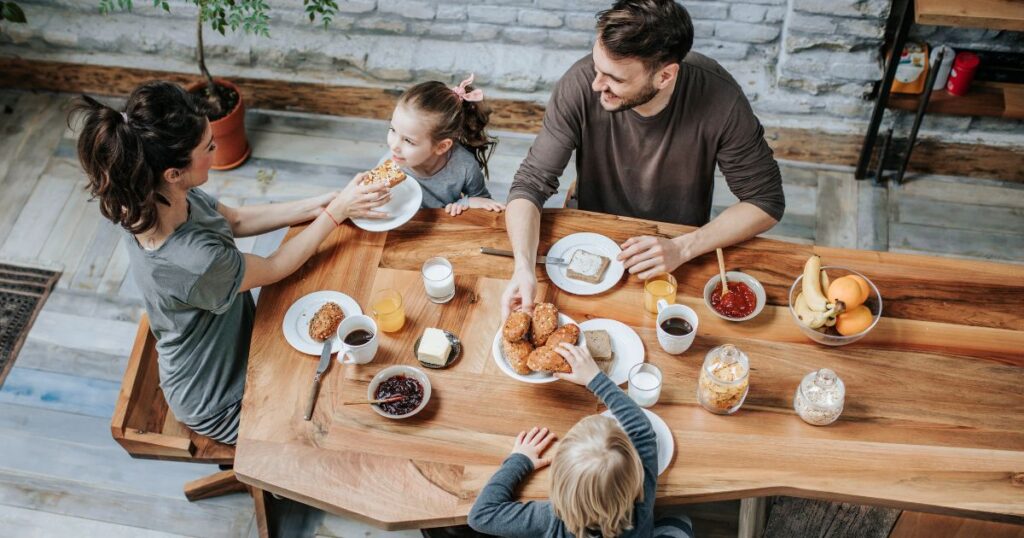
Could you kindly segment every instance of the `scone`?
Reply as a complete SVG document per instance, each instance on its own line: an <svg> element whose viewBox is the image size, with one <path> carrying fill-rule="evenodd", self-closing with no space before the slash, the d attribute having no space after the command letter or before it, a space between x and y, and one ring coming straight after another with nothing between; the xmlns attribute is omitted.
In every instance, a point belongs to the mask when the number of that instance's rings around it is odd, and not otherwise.
<svg viewBox="0 0 1024 538"><path fill-rule="evenodd" d="M556 306L550 303L537 303L534 309L531 328L533 345L537 347L545 345L547 339L558 327L558 311Z"/></svg>
<svg viewBox="0 0 1024 538"><path fill-rule="evenodd" d="M503 339L502 344L502 349L506 360L514 371L521 375L527 375L533 372L527 362L528 357L534 349L533 345L527 340L510 341Z"/></svg>
<svg viewBox="0 0 1024 538"><path fill-rule="evenodd" d="M527 334L531 326L531 318L528 313L521 311L517 311L511 313L506 320L503 327L503 339L513 342L523 340Z"/></svg>
<svg viewBox="0 0 1024 538"><path fill-rule="evenodd" d="M605 272L610 264L610 259L606 257L588 252L582 249L578 249L573 254L570 260L567 268L566 275L569 278L593 284L599 283L603 278Z"/></svg>
<svg viewBox="0 0 1024 538"><path fill-rule="evenodd" d="M318 343L333 337L344 317L344 313L338 304L331 302L327 302L315 313L309 324L309 336Z"/></svg>
<svg viewBox="0 0 1024 538"><path fill-rule="evenodd" d="M547 339L545 345L554 349L558 348L561 343L567 343L575 345L579 341L580 330L578 326L574 324L567 324L555 330Z"/></svg>
<svg viewBox="0 0 1024 538"><path fill-rule="evenodd" d="M533 371L554 373L552 372L571 373L571 368L564 358L550 347L546 346L542 346L530 353L527 360L528 367Z"/></svg>
<svg viewBox="0 0 1024 538"><path fill-rule="evenodd" d="M367 172L361 183L365 185L380 183L386 184L388 188L393 188L407 178L406 174L391 159L387 159L377 167Z"/></svg>

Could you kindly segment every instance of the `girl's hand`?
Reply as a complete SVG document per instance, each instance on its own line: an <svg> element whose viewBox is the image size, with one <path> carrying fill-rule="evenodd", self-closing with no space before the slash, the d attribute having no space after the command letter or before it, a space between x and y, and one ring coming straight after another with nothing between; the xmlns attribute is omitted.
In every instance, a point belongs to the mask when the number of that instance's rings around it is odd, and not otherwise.
<svg viewBox="0 0 1024 538"><path fill-rule="evenodd" d="M459 215L468 209L468 207L457 202L455 203L451 203L446 205L444 209L449 215L454 217Z"/></svg>
<svg viewBox="0 0 1024 538"><path fill-rule="evenodd" d="M560 379L568 381L583 386L587 386L597 375L600 371L600 367L596 363L592 357L588 349L579 347L567 343L563 343L554 350L559 354L567 361L573 371L567 374L555 372L554 376Z"/></svg>
<svg viewBox="0 0 1024 538"><path fill-rule="evenodd" d="M552 463L550 458L541 458L542 454L551 444L555 440L556 436L546 428L533 427L529 432L524 431L519 433L516 439L512 452L524 455L529 458L535 470L538 470Z"/></svg>
<svg viewBox="0 0 1024 538"><path fill-rule="evenodd" d="M356 175L329 205L327 209L339 223L346 218L356 217L371 218L385 218L389 216L387 213L373 210L391 200L390 190L383 184L360 185L365 173L361 173Z"/></svg>
<svg viewBox="0 0 1024 538"><path fill-rule="evenodd" d="M339 195L340 191L334 191L313 197L309 201L311 202L311 206L308 212L308 220L315 219L323 211L328 208L331 202Z"/></svg>
<svg viewBox="0 0 1024 538"><path fill-rule="evenodd" d="M481 209L497 212L503 212L505 209L505 205L498 202L490 198L478 197L468 197L466 200L470 208Z"/></svg>

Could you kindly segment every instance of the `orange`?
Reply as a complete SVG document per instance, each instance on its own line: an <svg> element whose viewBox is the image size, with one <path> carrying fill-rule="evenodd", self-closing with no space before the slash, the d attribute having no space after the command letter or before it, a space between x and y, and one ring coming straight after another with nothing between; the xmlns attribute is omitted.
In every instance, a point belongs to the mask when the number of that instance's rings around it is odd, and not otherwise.
<svg viewBox="0 0 1024 538"><path fill-rule="evenodd" d="M852 274L847 277L854 280L860 285L862 292L862 298L861 303L865 302L869 297L871 292L870 287L868 283L862 276Z"/></svg>
<svg viewBox="0 0 1024 538"><path fill-rule="evenodd" d="M830 285L827 294L829 302L842 301L845 305L847 311L851 310L861 305L864 301L862 290L859 284L849 276L844 276L833 281Z"/></svg>
<svg viewBox="0 0 1024 538"><path fill-rule="evenodd" d="M837 316L837 319L835 327L839 334L845 336L855 335L864 331L870 326L873 320L873 314L866 306L860 305Z"/></svg>

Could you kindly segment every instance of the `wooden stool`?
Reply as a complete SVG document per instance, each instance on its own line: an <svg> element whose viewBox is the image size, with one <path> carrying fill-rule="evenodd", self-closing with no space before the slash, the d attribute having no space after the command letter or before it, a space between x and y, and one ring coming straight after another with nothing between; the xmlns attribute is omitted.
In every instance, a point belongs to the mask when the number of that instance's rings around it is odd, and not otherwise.
<svg viewBox="0 0 1024 538"><path fill-rule="evenodd" d="M184 495L191 501L247 490L254 499L256 520L260 538L270 538L267 511L267 501L263 490L248 486L238 481L231 467L234 461L235 447L195 433L179 422L169 410L159 385L156 341L150 330L148 317L144 314L140 322L133 347L124 376L111 424L112 436L131 456L137 458L219 464L222 471L184 484Z"/></svg>

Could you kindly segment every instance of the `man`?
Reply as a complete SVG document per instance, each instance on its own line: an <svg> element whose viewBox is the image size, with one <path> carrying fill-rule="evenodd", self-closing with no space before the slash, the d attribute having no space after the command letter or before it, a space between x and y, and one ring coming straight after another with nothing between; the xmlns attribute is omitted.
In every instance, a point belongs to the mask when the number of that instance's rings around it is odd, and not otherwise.
<svg viewBox="0 0 1024 538"><path fill-rule="evenodd" d="M513 179L505 221L515 257L515 271L502 299L503 316L517 308L532 309L536 287L535 267L542 205L558 188L558 178L575 150L579 209L698 226L696 231L672 238L641 236L624 241L619 258L631 274L643 279L659 272L669 272L701 254L746 240L773 227L782 217L785 206L780 173L759 123L739 85L717 62L691 51L694 27L685 9L672 0L620 0L598 15L597 38L592 54L578 61L556 84L545 113L542 129ZM739 201L709 222L716 163Z"/></svg>

